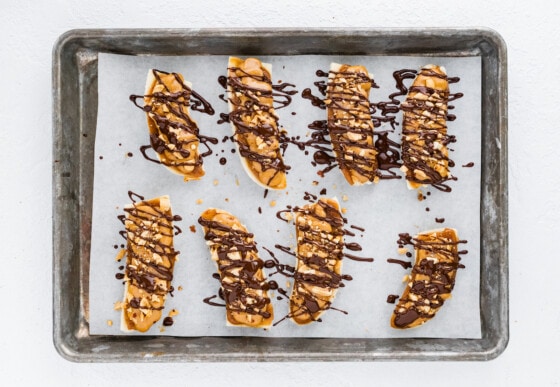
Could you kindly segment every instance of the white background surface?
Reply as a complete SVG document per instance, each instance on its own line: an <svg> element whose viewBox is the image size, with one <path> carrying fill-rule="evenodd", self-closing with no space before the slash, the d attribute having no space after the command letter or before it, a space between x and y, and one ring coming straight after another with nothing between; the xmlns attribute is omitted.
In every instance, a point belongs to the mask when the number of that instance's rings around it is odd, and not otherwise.
<svg viewBox="0 0 560 387"><path fill-rule="evenodd" d="M557 151L560 135L557 125L557 68L560 59L558 43L560 6L559 2L536 0L515 5L508 1L471 0L467 2L423 1L412 9L409 1L374 2L304 1L168 1L164 7L156 7L154 2L100 0L89 3L62 1L41 2L2 0L0 16L0 59L4 88L0 94L0 232L2 244L0 282L3 315L0 321L0 371L3 385L91 385L143 385L276 386L307 384L340 386L359 385L422 385L429 379L432 385L444 385L451 381L456 386L559 385L560 379L556 366L560 351L560 309L557 304L557 279L560 268L554 232L559 230L560 188ZM75 364L62 359L52 345L52 259L51 172L52 168L51 79L52 47L59 35L71 28L163 27L354 27L491 27L502 35L508 46L509 104L509 138L510 342L505 352L495 360L484 362L281 363L217 364Z"/></svg>

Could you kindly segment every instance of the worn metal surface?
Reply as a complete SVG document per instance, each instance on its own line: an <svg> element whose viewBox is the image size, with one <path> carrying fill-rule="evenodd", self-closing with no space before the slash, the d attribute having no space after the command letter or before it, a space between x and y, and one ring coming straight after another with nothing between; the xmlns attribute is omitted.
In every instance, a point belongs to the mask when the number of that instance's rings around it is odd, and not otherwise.
<svg viewBox="0 0 560 387"><path fill-rule="evenodd" d="M73 362L169 362L200 361L363 361L386 360L488 360L500 355L507 345L509 335L508 304L508 232L507 139L507 60L505 43L496 32L486 29L244 29L72 30L59 37L53 52L53 342L60 355ZM481 286L480 291L482 339L373 339L224 337L90 336L88 326L89 256L93 186L93 157L97 110L97 56L99 52L138 55L205 55L209 54L264 55L332 54L347 55L375 55L480 56L482 60L482 102L481 249Z"/></svg>

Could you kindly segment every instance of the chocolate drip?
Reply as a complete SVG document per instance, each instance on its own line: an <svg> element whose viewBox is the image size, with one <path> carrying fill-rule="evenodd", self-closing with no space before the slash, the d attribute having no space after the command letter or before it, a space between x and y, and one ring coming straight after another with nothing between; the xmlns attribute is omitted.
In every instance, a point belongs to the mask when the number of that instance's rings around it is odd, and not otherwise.
<svg viewBox="0 0 560 387"><path fill-rule="evenodd" d="M209 305L213 306L226 307L226 304L224 304L211 301L217 297L218 296L214 295L203 299L203 302Z"/></svg>
<svg viewBox="0 0 560 387"><path fill-rule="evenodd" d="M172 317L166 316L163 321L163 325L167 327L172 326L174 323L174 321Z"/></svg>
<svg viewBox="0 0 560 387"><path fill-rule="evenodd" d="M345 257L351 260L362 262L374 262L374 258L361 257L346 253L344 253L344 257Z"/></svg>
<svg viewBox="0 0 560 387"><path fill-rule="evenodd" d="M378 152L376 157L378 165L378 176L382 179L399 179L402 177L393 170L400 168L402 164L400 157L400 144L388 138L389 132L376 132L377 138L375 142L375 147Z"/></svg>
<svg viewBox="0 0 560 387"><path fill-rule="evenodd" d="M392 258L388 258L386 262L398 264L404 269L407 269L412 267L412 263L410 262Z"/></svg>
<svg viewBox="0 0 560 387"><path fill-rule="evenodd" d="M313 95L310 88L307 88L302 91L302 98L310 100L313 106L317 107L321 109L326 109L326 105L323 98Z"/></svg>
<svg viewBox="0 0 560 387"><path fill-rule="evenodd" d="M284 277L292 278L294 277L295 267L285 264L281 264L272 251L265 247L262 248L268 252L271 257L271 259L266 260L264 263L264 267L268 269L274 268L276 271L269 274L270 277L276 274L280 274L286 276ZM291 252L289 248L279 245L275 245L275 249L276 248L291 255L296 255Z"/></svg>
<svg viewBox="0 0 560 387"><path fill-rule="evenodd" d="M273 92L272 95L274 101L277 105L274 108L277 110L286 107L291 104L292 100L291 96L297 94L298 90L284 90L290 87L296 87L296 85L289 83L282 83L278 85L272 85Z"/></svg>
<svg viewBox="0 0 560 387"><path fill-rule="evenodd" d="M406 95L409 91L403 82L407 79L413 79L417 74L416 70L404 69L393 72L393 77L396 83L395 86L398 91L391 94L389 96L390 101L383 101L372 104L373 109L372 112L372 117L375 127L378 127L384 123L389 123L394 130L397 124L396 119L396 114L398 114L400 110L400 102L397 97ZM380 111L381 115L377 116L375 114L376 112L375 108Z"/></svg>
<svg viewBox="0 0 560 387"><path fill-rule="evenodd" d="M191 109L204 113L211 115L215 115L215 111L209 102L205 99L198 93L194 90L191 89Z"/></svg>

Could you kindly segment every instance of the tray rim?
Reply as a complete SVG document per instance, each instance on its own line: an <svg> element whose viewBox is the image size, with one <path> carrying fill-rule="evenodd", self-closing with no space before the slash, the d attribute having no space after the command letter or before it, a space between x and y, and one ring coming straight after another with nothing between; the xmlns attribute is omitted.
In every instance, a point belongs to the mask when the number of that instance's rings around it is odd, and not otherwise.
<svg viewBox="0 0 560 387"><path fill-rule="evenodd" d="M53 174L52 179L53 211L53 342L56 350L65 359L76 362L165 361L285 361L301 360L312 361L321 360L350 361L395 360L490 360L496 358L506 349L509 339L509 322L507 200L507 57L505 40L495 31L486 27L472 28L369 28L365 27L348 29L349 28L227 28L167 29L75 29L67 31L58 38L53 48L52 76L53 90ZM90 337L86 325L78 323L73 332L62 331L62 308L75 301L65 298L64 289L66 272L60 255L67 235L63 235L60 225L61 213L70 206L76 209L77 199L71 185L78 178L66 179L61 172L59 161L68 156L61 147L62 137L66 135L64 124L65 117L63 88L69 85L62 85L62 60L65 55L96 55L94 40L109 42L127 39L141 43L142 39L177 39L226 37L230 39L237 39L250 36L269 37L288 35L303 37L313 36L322 38L348 36L350 32L353 36L372 38L390 36L396 39L413 36L423 38L443 37L458 34L484 39L496 53L497 81L500 88L496 103L496 118L499 125L497 138L501 144L498 153L500 159L494 170L502 187L500 202L496 209L500 221L497 233L501 243L499 247L499 283L497 289L502 296L502 302L496 310L499 321L497 337L477 339L450 339L456 342L485 342L481 350L464 353L451 351L445 344L445 339L346 339L344 343L368 346L363 341L407 343L412 340L419 346L426 342L441 347L444 351L397 351L385 352L372 349L357 353L345 351L323 353L310 351L299 351L266 353L257 343L273 340L266 338L180 338L157 336L147 336L138 338L122 337L129 342L143 341L146 348L174 347L178 338L187 349L233 340L235 346L245 346L246 352L236 353L200 352L190 356L183 354L167 354L162 351L140 351L130 356L118 356L86 351L84 341ZM318 342L330 346L333 339L308 339L312 345ZM71 250L66 253L69 259L80 253L70 240ZM105 345L110 347L113 336L99 338L101 347ZM79 268L66 268L72 275L79 275Z"/></svg>

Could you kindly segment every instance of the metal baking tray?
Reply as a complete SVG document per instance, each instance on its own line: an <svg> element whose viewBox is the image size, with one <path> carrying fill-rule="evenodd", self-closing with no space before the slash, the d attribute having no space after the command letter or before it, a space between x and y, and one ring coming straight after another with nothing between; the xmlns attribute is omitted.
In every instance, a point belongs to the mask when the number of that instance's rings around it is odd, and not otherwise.
<svg viewBox="0 0 560 387"><path fill-rule="evenodd" d="M284 361L465 360L491 360L505 351L509 339L508 292L508 211L507 166L507 60L505 43L497 32L484 28L394 29L115 29L71 30L62 35L55 44L53 54L53 342L62 358L78 362ZM127 336L90 335L88 323L89 273L93 186L94 142L88 139L95 138L97 109L97 55L101 52L134 55L300 55L304 54L462 56L480 56L482 65L482 131L480 296L482 339L395 338L391 339L327 338L197 337Z"/></svg>

